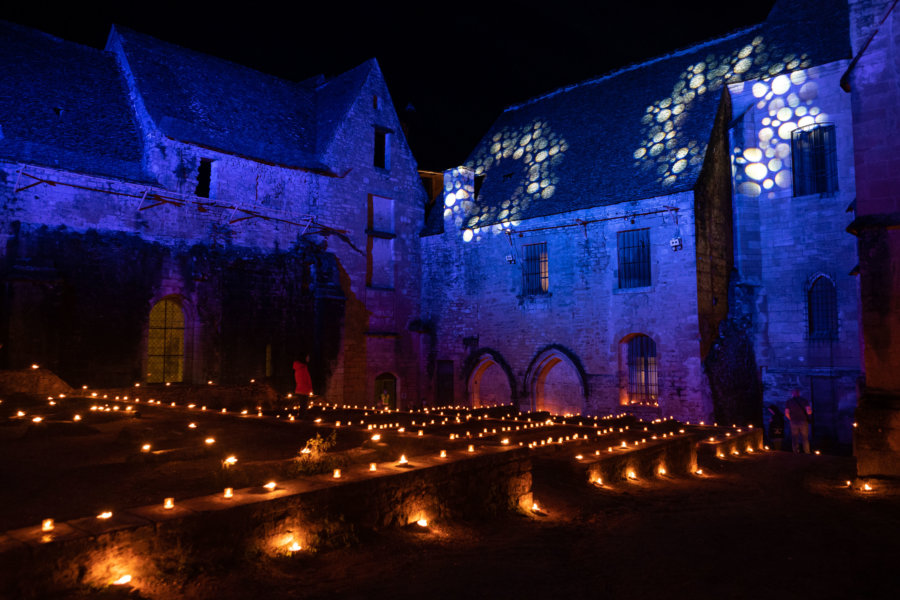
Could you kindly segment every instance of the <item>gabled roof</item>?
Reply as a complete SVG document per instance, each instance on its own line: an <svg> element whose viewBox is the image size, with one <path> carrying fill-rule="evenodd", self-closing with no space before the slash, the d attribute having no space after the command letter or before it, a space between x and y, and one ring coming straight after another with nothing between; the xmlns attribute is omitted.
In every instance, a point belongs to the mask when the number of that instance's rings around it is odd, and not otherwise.
<svg viewBox="0 0 900 600"><path fill-rule="evenodd" d="M779 2L765 23L590 80L569 86L506 109L465 162L479 176L485 176L477 201L466 205L463 227L472 228L658 196L693 189L701 169L707 144L724 84L769 77L850 57L847 6L842 0L796 0Z"/></svg>
<svg viewBox="0 0 900 600"><path fill-rule="evenodd" d="M120 26L115 26L110 37L118 36L126 61L149 116L164 135L185 142L213 148L248 157L290 166L322 169L317 150L315 80L298 83L285 80L224 60L174 45Z"/></svg>
<svg viewBox="0 0 900 600"><path fill-rule="evenodd" d="M14 160L87 173L140 181L149 179L142 169L142 146L141 137L129 103L126 85L113 56L96 49L63 40L22 26L0 21L0 156Z"/></svg>
<svg viewBox="0 0 900 600"><path fill-rule="evenodd" d="M318 86L316 90L316 121L318 126L317 137L317 146L320 155L324 156L333 140L339 125L345 118L353 103L358 98L361 89L371 72L378 69L377 62L374 58Z"/></svg>

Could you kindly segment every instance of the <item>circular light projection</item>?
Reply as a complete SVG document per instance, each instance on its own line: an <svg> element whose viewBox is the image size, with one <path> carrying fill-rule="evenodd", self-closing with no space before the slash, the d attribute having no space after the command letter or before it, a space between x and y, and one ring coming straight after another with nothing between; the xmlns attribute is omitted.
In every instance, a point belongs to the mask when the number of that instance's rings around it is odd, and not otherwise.
<svg viewBox="0 0 900 600"><path fill-rule="evenodd" d="M789 89L791 85L791 82L789 77L785 75L779 75L772 80L771 88L774 93L778 95L782 95L786 93Z"/></svg>
<svg viewBox="0 0 900 600"><path fill-rule="evenodd" d="M497 170L503 173L501 182L513 177L515 182L510 193L508 184L503 185L504 193L510 196L501 202L480 202L474 196L474 190L468 185L464 195L456 194L455 218L464 225L463 238L465 242L478 241L489 232L499 232L508 227L522 215L532 202L549 200L554 196L559 179L555 169L564 158L568 145L566 141L553 131L546 121L536 120L521 126L504 128L498 131L474 153L467 165L478 175L488 175L488 181L492 181L488 171ZM496 221L503 221L493 228Z"/></svg>

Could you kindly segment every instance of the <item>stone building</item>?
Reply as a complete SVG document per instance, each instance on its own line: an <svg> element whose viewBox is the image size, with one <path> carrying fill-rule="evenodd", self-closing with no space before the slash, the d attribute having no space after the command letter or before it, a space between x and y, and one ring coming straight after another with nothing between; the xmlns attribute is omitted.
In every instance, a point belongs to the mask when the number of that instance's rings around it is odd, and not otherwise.
<svg viewBox="0 0 900 600"><path fill-rule="evenodd" d="M691 420L743 422L760 418L762 401L782 404L795 386L813 399L819 433L826 441L848 443L859 365L854 242L845 233L855 192L850 101L837 85L850 59L847 5L841 2L778 2L764 23L509 107L496 121L463 165L444 173L444 205L430 211L423 240L423 320L433 328L435 343L428 366L437 387L457 402L479 405L513 401L523 408L574 413L604 414L624 410Z"/></svg>
<svg viewBox="0 0 900 600"><path fill-rule="evenodd" d="M900 271L896 268L900 255L900 143L900 87L900 8L894 0L853 0L851 4L851 34L854 57L843 76L842 84L852 100L856 174L857 178L856 218L848 230L858 237L860 301L865 382L860 399L857 417L859 425L855 442L858 474L862 476L879 475L900 477Z"/></svg>
<svg viewBox="0 0 900 600"><path fill-rule="evenodd" d="M8 23L0 23L0 53L4 67L0 82L0 270L3 280L0 361L5 368L21 368L33 363L52 369L73 385L129 385L134 382L241 383L267 378L283 390L292 386L292 363L308 356L315 391L333 397L372 400L387 388L391 404L417 402L422 391L418 356L423 336L408 329L419 307L419 243L425 195L377 62L372 60L334 78L289 82L115 26L101 51Z"/></svg>

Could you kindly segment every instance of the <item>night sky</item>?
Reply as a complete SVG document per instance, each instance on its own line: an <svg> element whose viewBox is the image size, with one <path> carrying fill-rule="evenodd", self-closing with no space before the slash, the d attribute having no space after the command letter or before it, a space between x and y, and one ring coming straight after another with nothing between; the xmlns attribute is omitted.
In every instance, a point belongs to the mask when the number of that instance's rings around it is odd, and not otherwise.
<svg viewBox="0 0 900 600"><path fill-rule="evenodd" d="M224 58L286 79L301 80L320 73L331 77L375 56L379 61L399 115L409 126L409 140L420 168L438 171L461 163L505 106L765 20L773 0L751 3L726 3L719 0L690 0L679 2L585 2L524 0L493 5L489 3L428 3L413 11L387 8L388 4L371 2L361 7L338 1L272 6L265 2L245 3L241 11L230 8L223 2L200 6L189 2L118 3L106 8L71 2L58 7L24 1L5 8L2 17L89 46L103 47L111 24L117 23L173 43Z"/></svg>

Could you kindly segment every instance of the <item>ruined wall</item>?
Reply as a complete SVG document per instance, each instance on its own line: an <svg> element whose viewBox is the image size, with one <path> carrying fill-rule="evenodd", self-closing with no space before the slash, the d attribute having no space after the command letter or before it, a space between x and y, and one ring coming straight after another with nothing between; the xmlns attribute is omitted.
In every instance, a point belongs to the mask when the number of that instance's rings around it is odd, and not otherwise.
<svg viewBox="0 0 900 600"><path fill-rule="evenodd" d="M385 83L376 67L365 82L339 131L326 159L342 177L321 179L321 200L310 210L323 221L348 231L349 244L330 240L328 248L336 254L342 276L342 288L347 299L344 333L345 341L337 370L342 376L333 380L328 392L351 403L375 402L375 378L384 372L397 377L397 406L408 407L418 404L422 395L419 356L420 334L409 330L410 323L419 316L419 299L421 291L421 270L419 237L427 198L412 155L405 140ZM379 238L390 242L390 263L382 266L392 273L392 286L370 285L367 281L373 238L369 233L369 205L372 197L390 206L390 216L384 215L392 230L380 233L392 236ZM387 138L387 165L383 168L374 165L376 127L390 132ZM388 227L383 222L375 222L375 229Z"/></svg>
<svg viewBox="0 0 900 600"><path fill-rule="evenodd" d="M741 292L733 295L747 300L749 307L738 307L738 314L750 315L755 360L762 376L764 402L782 406L795 386L812 402L817 421L815 431L821 445L849 445L855 404L855 381L860 369L857 316L857 279L850 274L857 262L852 242L844 231L853 216L846 211L856 196L852 117L847 96L840 90L839 81L848 61L842 61L757 81L729 85L737 121L732 133L735 197L735 260ZM833 123L836 139L837 191L795 196L792 168L791 139L795 128L824 123ZM815 339L809 335L809 288L822 275L835 285L837 308L837 338Z"/></svg>
<svg viewBox="0 0 900 600"><path fill-rule="evenodd" d="M2 264L6 285L4 314L10 315L6 340L13 369L35 363L52 370L74 385L125 385L145 380L148 318L153 305L161 298L174 297L186 315L185 382L243 383L268 376L282 392L291 391L293 357L311 354L324 359L311 365L312 374L321 379L327 378L329 359L334 360L340 343L340 330L332 327L329 339L313 336L313 324L336 317L316 303L316 290L330 285L325 278L331 258L316 246L304 244L287 251L264 253L247 248L176 245L148 242L136 234L91 230L82 233L63 228L14 224Z"/></svg>
<svg viewBox="0 0 900 600"><path fill-rule="evenodd" d="M656 413L696 420L709 418L712 407L699 353L693 193L687 193L566 213L518 223L510 236L495 228L482 228L481 235L469 237L454 220L453 206L460 200L458 192L473 193L473 173L463 167L445 173L445 233L423 238L423 316L437 325L436 361L452 361L454 402L470 403L474 384L473 372L489 380L494 388L505 389L506 368L483 349L489 349L503 358L514 377L507 389L516 390L520 408L599 414L619 411L627 389L626 340L633 334L643 333L655 340L658 360L659 406ZM651 285L647 287L618 289L617 231L649 228ZM548 294L523 295L524 245L546 242L549 271ZM669 243L675 229L673 212L665 207L677 207L683 250L673 251Z"/></svg>
<svg viewBox="0 0 900 600"><path fill-rule="evenodd" d="M377 64L368 65L355 90L329 147L319 152L328 169L287 167L182 142L165 136L151 119L115 35L108 48L118 59L142 138L146 182L96 177L36 165L0 164L2 204L0 247L9 281L1 335L16 342L1 349L11 366L35 362L65 366L68 376L107 386L135 381L146 371L147 317L151 306L163 298L176 298L185 313L185 380L195 382L231 380L238 383L270 374L286 392L291 387L291 362L309 355L314 390L336 401L373 401L375 376L387 372L397 378L400 405L415 404L419 398L419 335L407 327L418 315L420 276L418 239L426 197ZM391 201L391 289L368 287L368 206L373 195ZM376 127L390 132L386 150L389 162L380 168L373 161ZM57 240L30 251L31 232L45 226ZM114 344L106 340L113 322L120 331ZM76 325L75 314L90 314L94 320ZM47 333L30 339L25 330Z"/></svg>
<svg viewBox="0 0 900 600"><path fill-rule="evenodd" d="M856 219L849 230L857 236L860 286L860 319L865 375L857 416L859 426L854 440L858 474L900 477L900 337L900 259L900 233L897 228L900 218L900 117L896 112L900 101L900 14L897 7L887 0L858 0L851 2L851 32L853 51L860 59L845 76L850 92L854 117L855 164L857 176Z"/></svg>

